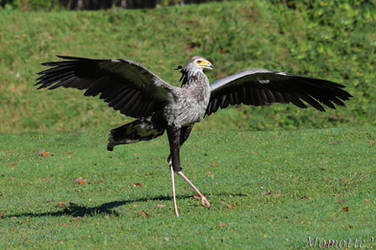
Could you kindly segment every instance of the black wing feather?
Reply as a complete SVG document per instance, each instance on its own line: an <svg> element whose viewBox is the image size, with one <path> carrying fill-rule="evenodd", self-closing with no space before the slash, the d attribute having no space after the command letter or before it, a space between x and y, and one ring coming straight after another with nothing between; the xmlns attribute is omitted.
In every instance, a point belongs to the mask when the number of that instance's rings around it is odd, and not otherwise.
<svg viewBox="0 0 376 250"><path fill-rule="evenodd" d="M59 87L74 88L85 90L84 96L95 96L100 95L101 98L116 110L120 110L122 114L138 118L148 116L157 111L169 102L172 94L173 87L148 70L139 63L123 59L109 60L102 60L65 56L57 56L65 60L60 61L41 63L45 66L52 67L38 73L37 84L39 89L43 88L54 89ZM146 108L139 108L141 106Z"/></svg>
<svg viewBox="0 0 376 250"><path fill-rule="evenodd" d="M345 101L352 97L347 91L343 90L344 86L340 84L326 80L312 78L299 76L285 73L266 70L252 69L232 75L216 81L211 86L211 95L208 107L206 113L208 115L217 111L219 107L224 108L230 105L243 103L247 105L255 105L253 106L268 105L274 103L292 103L301 108L307 108L306 103L312 106L319 111L325 111L324 105L335 110L335 105L345 106L343 101ZM231 97L230 101L225 101L230 95Z"/></svg>

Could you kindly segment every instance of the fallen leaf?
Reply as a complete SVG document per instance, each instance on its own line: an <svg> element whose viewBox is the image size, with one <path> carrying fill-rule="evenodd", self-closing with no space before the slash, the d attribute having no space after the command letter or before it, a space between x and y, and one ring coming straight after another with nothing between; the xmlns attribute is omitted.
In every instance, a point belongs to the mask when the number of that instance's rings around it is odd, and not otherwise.
<svg viewBox="0 0 376 250"><path fill-rule="evenodd" d="M217 162L213 162L212 165L214 167L218 166L217 165Z"/></svg>
<svg viewBox="0 0 376 250"><path fill-rule="evenodd" d="M232 208L236 207L236 204L234 203L230 203L228 206Z"/></svg>
<svg viewBox="0 0 376 250"><path fill-rule="evenodd" d="M67 206L63 203L59 201L58 203L57 201L57 207L65 207Z"/></svg>
<svg viewBox="0 0 376 250"><path fill-rule="evenodd" d="M79 179L78 182L80 184L86 184L87 180L85 179Z"/></svg>
<svg viewBox="0 0 376 250"><path fill-rule="evenodd" d="M349 208L350 207L347 206L343 207L343 210L346 212L350 211L349 210Z"/></svg>
<svg viewBox="0 0 376 250"><path fill-rule="evenodd" d="M87 180L81 177L77 178L73 181L79 184L86 184L87 182Z"/></svg>
<svg viewBox="0 0 376 250"><path fill-rule="evenodd" d="M39 151L38 154L39 155L43 157L46 157L50 155L50 152L44 151Z"/></svg>
<svg viewBox="0 0 376 250"><path fill-rule="evenodd" d="M157 204L158 209L159 208L163 208L167 206L164 204Z"/></svg>
<svg viewBox="0 0 376 250"><path fill-rule="evenodd" d="M142 184L140 183L135 183L134 186L135 187L140 186L138 187L142 187Z"/></svg>
<svg viewBox="0 0 376 250"><path fill-rule="evenodd" d="M372 200L368 199L364 199L365 202L370 202Z"/></svg>
<svg viewBox="0 0 376 250"><path fill-rule="evenodd" d="M149 214L147 213L143 210L142 209L139 213L139 215L146 217L149 217Z"/></svg>
<svg viewBox="0 0 376 250"><path fill-rule="evenodd" d="M325 171L327 169L320 167L320 170Z"/></svg>
<svg viewBox="0 0 376 250"><path fill-rule="evenodd" d="M16 163L11 163L10 165L11 167L15 167L16 165Z"/></svg>
<svg viewBox="0 0 376 250"><path fill-rule="evenodd" d="M224 200L221 200L221 203L226 206L228 206L226 207L230 210L235 207L236 207L236 204L234 203L227 204Z"/></svg>

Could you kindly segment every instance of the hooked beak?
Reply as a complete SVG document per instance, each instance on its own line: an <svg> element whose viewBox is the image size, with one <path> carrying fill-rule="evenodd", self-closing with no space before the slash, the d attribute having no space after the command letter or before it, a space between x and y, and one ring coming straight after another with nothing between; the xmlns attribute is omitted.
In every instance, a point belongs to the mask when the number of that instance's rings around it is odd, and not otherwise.
<svg viewBox="0 0 376 250"><path fill-rule="evenodd" d="M203 65L202 66L206 69L213 70L214 68L214 66L211 62L207 61L207 63Z"/></svg>

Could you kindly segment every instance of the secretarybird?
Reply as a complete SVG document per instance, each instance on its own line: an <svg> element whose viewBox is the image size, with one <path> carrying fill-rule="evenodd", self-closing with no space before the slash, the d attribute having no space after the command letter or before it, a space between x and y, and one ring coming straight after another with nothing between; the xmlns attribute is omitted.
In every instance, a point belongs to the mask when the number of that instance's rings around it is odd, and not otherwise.
<svg viewBox="0 0 376 250"><path fill-rule="evenodd" d="M307 108L307 103L320 111L325 111L323 105L335 109L335 104L343 106L345 101L352 97L349 93L343 90L344 86L335 82L262 69L251 69L219 79L211 84L204 72L205 69L213 70L213 64L205 58L197 56L191 58L187 65L179 68L182 74L181 79L181 87L172 86L150 71L138 62L122 59L113 59L103 60L64 56L58 56L62 61L42 63L50 68L41 72L36 84L41 88L55 89L59 87L83 89L85 96L100 96L109 106L127 116L138 118L132 122L111 130L107 149L111 151L117 145L150 140L162 135L166 129L170 148L170 154L167 159L170 169L175 214L179 216L176 200L174 177L174 172L183 178L201 198L202 206L210 207L208 200L182 172L180 161L180 148L188 138L195 123L201 121L204 117L229 106L239 104L259 106L275 103L291 103L301 108Z"/></svg>

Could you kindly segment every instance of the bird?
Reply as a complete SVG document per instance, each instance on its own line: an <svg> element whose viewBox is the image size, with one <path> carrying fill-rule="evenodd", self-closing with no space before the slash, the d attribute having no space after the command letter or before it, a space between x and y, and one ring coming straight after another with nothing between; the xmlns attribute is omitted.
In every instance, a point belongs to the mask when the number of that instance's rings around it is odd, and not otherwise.
<svg viewBox="0 0 376 250"><path fill-rule="evenodd" d="M176 198L175 181L175 173L192 187L195 192L200 196L202 205L210 209L211 205L208 200L190 180L183 173L180 160L180 150L192 131L194 124L221 109L240 104L256 106L262 106L277 103L291 103L300 108L306 108L310 106L320 111L325 111L324 106L335 109L336 105L345 106L345 102L353 96L344 90L345 86L331 81L264 69L250 69L227 76L210 83L205 71L214 69L213 64L203 56L193 56L185 66L179 66L181 86L172 85L165 81L138 62L126 59L96 59L68 56L57 56L60 60L41 64L49 68L38 73L36 85L38 89L47 88L51 90L59 87L80 89L84 91L84 96L97 96L123 115L132 117L136 120L111 130L108 139L107 150L111 151L118 145L151 140L160 136L166 131L170 149L170 153L167 160L169 166L171 182L173 203L175 215L179 216Z"/></svg>

